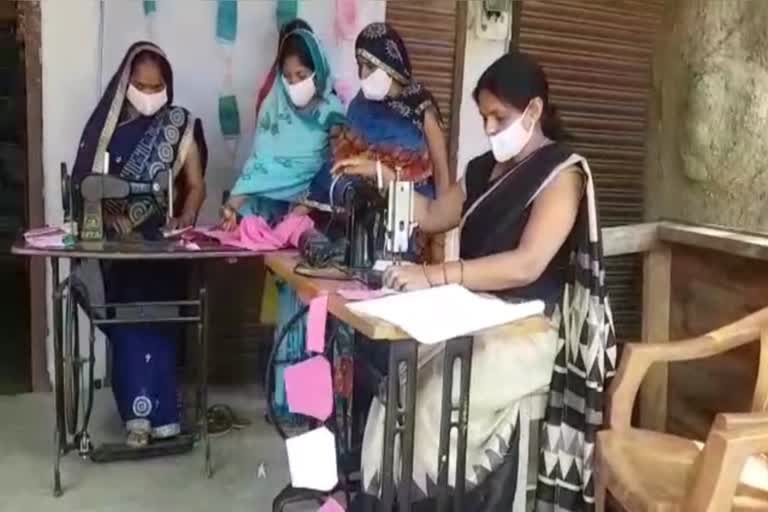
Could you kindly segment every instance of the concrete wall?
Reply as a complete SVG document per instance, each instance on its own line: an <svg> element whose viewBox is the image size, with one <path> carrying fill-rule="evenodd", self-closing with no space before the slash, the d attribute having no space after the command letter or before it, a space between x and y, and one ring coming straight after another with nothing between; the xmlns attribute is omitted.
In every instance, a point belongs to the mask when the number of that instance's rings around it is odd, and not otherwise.
<svg viewBox="0 0 768 512"><path fill-rule="evenodd" d="M768 230L768 138L768 3L763 0L733 0L726 2L706 0L668 1L654 64L653 104L650 123L647 182L647 210L653 218L663 217L692 222L717 224L748 230Z"/></svg>
<svg viewBox="0 0 768 512"><path fill-rule="evenodd" d="M509 41L479 39L475 30L475 22L480 2L469 2L467 21L467 35L464 58L464 67L460 113L459 137L457 159L457 177L461 178L464 174L468 162L475 157L489 150L490 146L483 127L482 119L472 96L472 92L478 80L485 69L508 50ZM448 260L457 260L459 255L459 239L458 230L447 233L445 255Z"/></svg>
<svg viewBox="0 0 768 512"><path fill-rule="evenodd" d="M457 176L463 176L466 165L471 159L489 150L490 146L484 131L482 120L472 96L473 91L480 76L491 64L508 50L509 40L502 41L481 39L477 37L474 26L479 2L469 2L467 25L467 37L465 51L462 97L460 115L459 143L457 161Z"/></svg>

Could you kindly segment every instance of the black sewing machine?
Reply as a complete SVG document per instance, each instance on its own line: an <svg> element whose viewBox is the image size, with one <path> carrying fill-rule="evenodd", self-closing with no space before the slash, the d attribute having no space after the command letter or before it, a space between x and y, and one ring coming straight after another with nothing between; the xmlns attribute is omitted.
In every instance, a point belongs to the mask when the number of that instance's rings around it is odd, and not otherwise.
<svg viewBox="0 0 768 512"><path fill-rule="evenodd" d="M299 246L303 259L312 267L336 266L342 268L351 278L362 282L372 288L381 288L382 271L373 270L376 261L391 258L396 265L409 248L409 240L415 226L413 218L413 186L410 182L395 181L390 184L387 195L383 194L372 181L357 177L342 177L334 180L329 193L331 220L327 235L315 230L307 233L301 238Z"/></svg>
<svg viewBox="0 0 768 512"><path fill-rule="evenodd" d="M84 241L102 241L105 237L103 213L103 204L105 200L114 199L122 199L135 196L144 196L152 198L161 209L168 211L172 201L172 188L170 184L170 173L164 170L157 173L153 181L131 181L113 175L92 173L87 175L78 183L73 183L65 163L61 163L62 194L63 206L66 222L76 222L78 227L78 239ZM173 212L168 212L169 218Z"/></svg>
<svg viewBox="0 0 768 512"><path fill-rule="evenodd" d="M363 281L372 286L380 286L380 278L372 269L377 259L381 258L384 250L386 200L370 181L357 177L341 177L334 180L328 194L329 205L321 205L324 211L329 212L330 218L324 231L312 230L304 234L300 239L299 248L304 262L309 266L315 268L324 268L333 267L346 273L350 278Z"/></svg>

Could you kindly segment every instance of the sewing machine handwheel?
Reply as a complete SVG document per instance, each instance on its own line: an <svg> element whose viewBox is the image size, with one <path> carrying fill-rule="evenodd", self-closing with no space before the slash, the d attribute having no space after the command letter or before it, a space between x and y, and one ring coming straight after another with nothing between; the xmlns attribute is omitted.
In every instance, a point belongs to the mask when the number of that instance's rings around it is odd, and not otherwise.
<svg viewBox="0 0 768 512"><path fill-rule="evenodd" d="M65 295L65 316L63 352L64 401L67 430L71 436L75 436L78 430L80 389L80 357L78 325L76 316L78 312L74 297L70 292Z"/></svg>
<svg viewBox="0 0 768 512"><path fill-rule="evenodd" d="M62 161L60 168L61 184L62 204L65 220L71 214L72 202L72 192L71 179L68 172L66 164Z"/></svg>

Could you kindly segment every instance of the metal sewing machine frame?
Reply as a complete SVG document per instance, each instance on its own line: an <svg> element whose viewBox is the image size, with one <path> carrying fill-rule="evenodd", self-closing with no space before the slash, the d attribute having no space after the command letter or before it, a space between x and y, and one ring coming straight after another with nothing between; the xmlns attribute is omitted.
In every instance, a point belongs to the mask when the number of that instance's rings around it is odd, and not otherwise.
<svg viewBox="0 0 768 512"><path fill-rule="evenodd" d="M399 180L400 169L397 169L396 179L389 183L386 234L386 253L391 257L393 264L398 265L402 262L402 257L409 252L411 238L416 227L415 216L414 183Z"/></svg>
<svg viewBox="0 0 768 512"><path fill-rule="evenodd" d="M184 453L193 449L198 436L205 446L205 473L209 478L213 474L206 416L207 406L207 324L208 312L205 287L201 288L197 299L176 301L96 304L91 301L87 287L74 270L67 278L60 280L58 257L52 261L55 384L56 412L56 452L54 462L54 496L61 496L60 460L62 456L72 451L95 462L138 459ZM154 441L144 448L130 448L123 444L105 444L94 448L88 429L97 385L94 378L95 327L123 324L144 324L148 323L168 323L197 326L197 338L199 357L196 370L195 432L182 434L169 440ZM167 207L170 217L172 206L172 186L168 172L159 172L152 182L134 182L103 174L89 174L74 187L65 165L61 163L62 199L66 222L73 224L72 231L85 245L105 240L102 201L110 199L120 199L135 195L153 197L161 207ZM143 309L160 306L179 309L176 315L146 318L142 315L132 318L119 318L114 314L119 308L140 313ZM89 357L82 356L78 312L81 307L89 323ZM87 364L87 397L81 405L81 392L86 391L82 378ZM73 270L81 261L72 258ZM79 220L83 228L78 230L74 225Z"/></svg>
<svg viewBox="0 0 768 512"><path fill-rule="evenodd" d="M145 196L153 199L160 208L166 210L167 219L173 218L173 186L171 173L166 170L159 171L152 181L139 181L129 180L109 174L109 156L106 154L103 174L93 173L88 174L78 183L73 183L63 162L61 172L63 207L68 221L77 223L79 239L85 241L101 241L105 239L103 204L105 200L124 199L131 196Z"/></svg>
<svg viewBox="0 0 768 512"><path fill-rule="evenodd" d="M332 220L341 215L344 220L342 239L332 241L323 233L312 231L305 234L298 245L305 261L314 267L336 266L341 268L353 278L375 287L381 286L381 271L373 269L377 261L390 259L395 265L399 265L410 250L410 241L416 227L413 183L396 179L390 183L387 189L379 188L369 180L358 177L339 177L333 180L329 194Z"/></svg>

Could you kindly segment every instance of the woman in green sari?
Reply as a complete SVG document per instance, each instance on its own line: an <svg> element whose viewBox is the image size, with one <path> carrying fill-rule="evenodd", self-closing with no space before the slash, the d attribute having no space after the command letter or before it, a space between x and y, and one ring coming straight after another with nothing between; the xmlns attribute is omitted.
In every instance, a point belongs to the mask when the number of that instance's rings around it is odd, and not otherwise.
<svg viewBox="0 0 768 512"><path fill-rule="evenodd" d="M343 106L333 92L330 67L327 58L317 37L309 30L301 28L290 32L281 39L278 61L281 76L274 81L270 91L259 110L256 132L251 153L222 210L222 224L225 229L234 229L240 216L259 215L272 224L288 213L292 204L304 196L316 174L330 160L330 138L336 127L344 123ZM288 334L277 355L274 402L275 413L283 423L291 423L293 418L288 411L283 382L283 370L290 362L298 359L304 351L305 326L299 323ZM299 299L290 288L278 282L278 334L300 306Z"/></svg>

